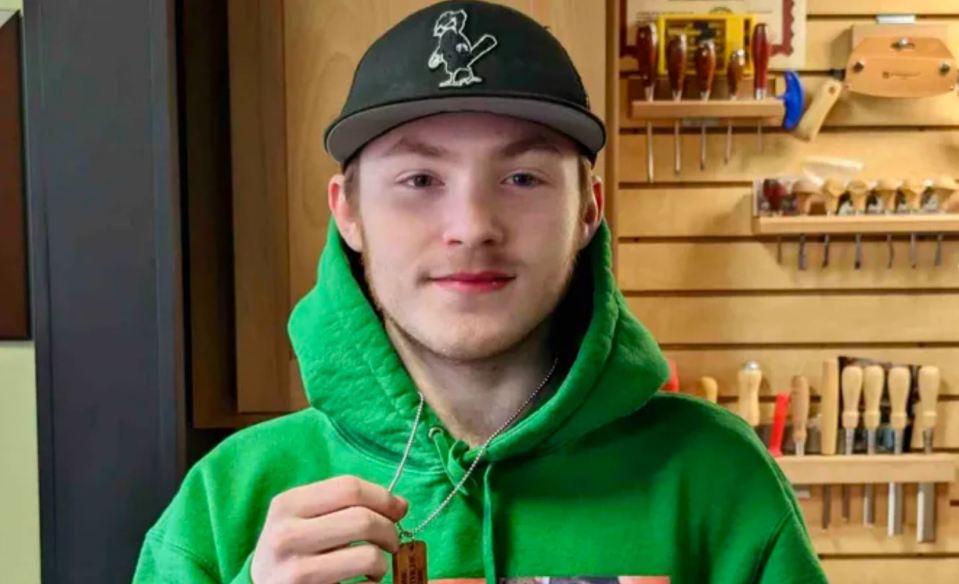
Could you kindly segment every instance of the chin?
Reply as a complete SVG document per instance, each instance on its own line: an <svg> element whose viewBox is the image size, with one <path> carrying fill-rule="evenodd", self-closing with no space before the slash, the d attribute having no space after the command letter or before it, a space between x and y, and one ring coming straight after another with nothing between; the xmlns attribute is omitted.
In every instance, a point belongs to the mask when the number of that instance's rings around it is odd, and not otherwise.
<svg viewBox="0 0 959 584"><path fill-rule="evenodd" d="M471 323L469 318L461 318L457 323L441 322L424 323L393 321L396 325L407 337L435 354L454 361L479 361L486 360L506 352L520 343L534 330L539 323L533 322L522 324L515 321L499 323L490 323L488 317L477 323Z"/></svg>

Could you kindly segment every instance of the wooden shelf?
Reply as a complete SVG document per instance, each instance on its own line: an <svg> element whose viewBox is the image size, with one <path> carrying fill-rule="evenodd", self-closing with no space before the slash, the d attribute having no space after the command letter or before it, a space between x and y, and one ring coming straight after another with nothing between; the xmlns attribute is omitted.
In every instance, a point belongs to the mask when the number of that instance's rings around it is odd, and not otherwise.
<svg viewBox="0 0 959 584"><path fill-rule="evenodd" d="M800 485L886 483L890 482L905 483L946 483L956 480L958 456L951 454L936 454L875 455L795 456L783 456L776 459L786 476L793 484Z"/></svg>
<svg viewBox="0 0 959 584"><path fill-rule="evenodd" d="M831 216L755 217L753 223L754 234L765 235L836 234L862 234L959 233L959 214L932 214L928 215L902 216Z"/></svg>
<svg viewBox="0 0 959 584"><path fill-rule="evenodd" d="M904 525L904 533L899 536L887 536L885 525L878 525L871 528L863 527L859 522L822 529L815 521L807 525L814 550L822 557L841 557L851 555L934 556L959 553L959 528L950 523L937 526L937 536L934 542L918 543L916 539L916 528L912 525Z"/></svg>
<svg viewBox="0 0 959 584"><path fill-rule="evenodd" d="M771 98L763 100L721 100L699 101L693 99L678 101L659 101L631 100L630 117L639 120L667 120L709 118L769 120L770 125L780 125L785 114L784 104L778 99Z"/></svg>

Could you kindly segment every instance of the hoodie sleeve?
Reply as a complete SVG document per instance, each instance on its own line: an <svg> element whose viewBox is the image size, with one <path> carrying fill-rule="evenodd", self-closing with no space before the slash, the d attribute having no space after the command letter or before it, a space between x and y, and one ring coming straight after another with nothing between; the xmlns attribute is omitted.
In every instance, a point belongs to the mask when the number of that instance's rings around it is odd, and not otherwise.
<svg viewBox="0 0 959 584"><path fill-rule="evenodd" d="M221 580L217 577L207 562L186 548L164 541L149 533L144 542L133 579L133 584L221 584ZM252 558L252 552L238 574L231 580L229 584L252 584L250 569Z"/></svg>
<svg viewBox="0 0 959 584"><path fill-rule="evenodd" d="M797 515L795 508L791 507L775 531L769 543L764 561L760 565L759 573L755 581L761 584L829 584L817 556L809 540L802 518Z"/></svg>

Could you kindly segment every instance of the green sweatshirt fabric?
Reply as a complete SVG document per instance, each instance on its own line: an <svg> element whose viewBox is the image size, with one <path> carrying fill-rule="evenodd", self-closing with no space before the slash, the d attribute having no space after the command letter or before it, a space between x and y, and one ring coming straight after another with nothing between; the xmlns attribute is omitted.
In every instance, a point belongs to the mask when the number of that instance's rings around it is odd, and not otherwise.
<svg viewBox="0 0 959 584"><path fill-rule="evenodd" d="M658 392L668 375L667 364L651 334L629 313L611 272L610 232L604 223L581 257L577 270L588 286L580 344L573 351L562 385L548 400L493 441L475 473L438 518L419 535L428 545L430 579L479 578L494 583L503 578L660 576L659 583L824 583L825 579L811 546L791 487L748 425L727 411L698 398ZM418 395L365 292L344 244L332 223L315 286L294 308L288 328L311 407L234 433L189 470L177 495L145 537L134 583L250 582L250 561L272 497L291 488L340 475L354 475L386 486L400 461L418 403ZM396 492L411 502L404 526L416 525L444 500L478 453L451 436L428 406Z"/></svg>

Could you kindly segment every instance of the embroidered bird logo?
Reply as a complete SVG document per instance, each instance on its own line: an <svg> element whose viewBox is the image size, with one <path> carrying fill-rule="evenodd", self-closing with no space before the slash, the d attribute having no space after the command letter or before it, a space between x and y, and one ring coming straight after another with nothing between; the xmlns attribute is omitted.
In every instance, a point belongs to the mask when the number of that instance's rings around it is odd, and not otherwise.
<svg viewBox="0 0 959 584"><path fill-rule="evenodd" d="M439 84L439 88L464 87L484 81L476 75L471 67L475 62L495 47L498 43L497 39L489 34L484 34L474 45L463 32L467 19L465 9L444 11L437 19L434 25L433 36L438 39L437 45L429 59L428 66L431 71L442 65L448 77Z"/></svg>

